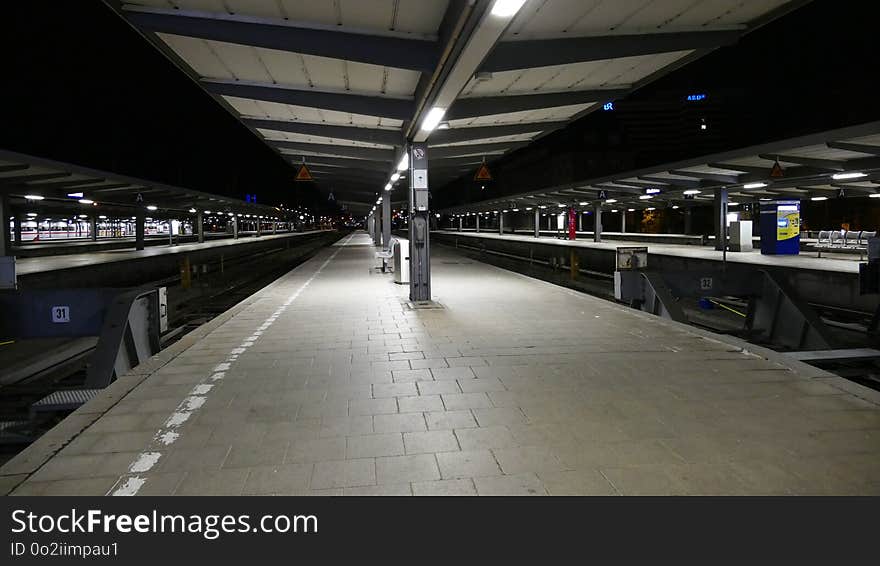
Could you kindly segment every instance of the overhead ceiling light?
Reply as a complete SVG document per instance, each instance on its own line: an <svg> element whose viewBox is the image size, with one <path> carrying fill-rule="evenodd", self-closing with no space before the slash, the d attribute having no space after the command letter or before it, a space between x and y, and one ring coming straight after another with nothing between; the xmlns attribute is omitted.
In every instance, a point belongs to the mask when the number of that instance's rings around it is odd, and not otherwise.
<svg viewBox="0 0 880 566"><path fill-rule="evenodd" d="M653 211L657 209L654 207L649 207L645 209L648 211Z"/></svg>
<svg viewBox="0 0 880 566"><path fill-rule="evenodd" d="M401 158L396 167L396 171L403 171L409 168L409 156L408 152L404 152Z"/></svg>
<svg viewBox="0 0 880 566"><path fill-rule="evenodd" d="M211 211L210 210L206 210L202 212L204 212L204 214L211 214Z"/></svg>
<svg viewBox="0 0 880 566"><path fill-rule="evenodd" d="M234 217L234 213L230 212L229 211L228 216L233 217Z"/></svg>
<svg viewBox="0 0 880 566"><path fill-rule="evenodd" d="M384 188L385 191L391 191L392 187L392 185L390 182L386 184Z"/></svg>
<svg viewBox="0 0 880 566"><path fill-rule="evenodd" d="M880 198L880 193L874 193L867 195L871 198Z"/></svg>
<svg viewBox="0 0 880 566"><path fill-rule="evenodd" d="M43 199L46 198L40 195L25 195L24 199L37 201L41 200L45 200Z"/></svg>
<svg viewBox="0 0 880 566"><path fill-rule="evenodd" d="M83 198L78 201L81 204L89 205L90 204L94 204L94 201L90 199Z"/></svg>
<svg viewBox="0 0 880 566"><path fill-rule="evenodd" d="M395 182L400 179L400 173L396 172L392 174L390 178L391 182Z"/></svg>
<svg viewBox="0 0 880 566"><path fill-rule="evenodd" d="M145 208L148 210L152 211L156 211L157 210L157 206L153 205L149 205Z"/></svg>
<svg viewBox="0 0 880 566"><path fill-rule="evenodd" d="M588 202L579 202L579 205L582 206L586 206L590 203Z"/></svg>
<svg viewBox="0 0 880 566"><path fill-rule="evenodd" d="M868 174L861 172L845 172L843 173L837 173L832 175L833 180L839 180L857 178L864 177Z"/></svg>
<svg viewBox="0 0 880 566"><path fill-rule="evenodd" d="M68 193L67 196L73 198L81 198L85 195L84 194L83 192L76 192L72 193Z"/></svg>
<svg viewBox="0 0 880 566"><path fill-rule="evenodd" d="M674 205L673 204L672 209L678 209L681 208L677 205Z"/></svg>
<svg viewBox="0 0 880 566"><path fill-rule="evenodd" d="M754 183L748 183L743 185L744 190L745 189L753 189L762 188L767 186L767 184L762 182L756 182Z"/></svg>
<svg viewBox="0 0 880 566"><path fill-rule="evenodd" d="M448 121L441 121L437 127L437 129L442 130L446 130L450 129L450 125Z"/></svg>
<svg viewBox="0 0 880 566"><path fill-rule="evenodd" d="M491 14L494 16L507 18L512 17L517 14L526 0L496 0L491 10Z"/></svg>
<svg viewBox="0 0 880 566"><path fill-rule="evenodd" d="M532 209L532 207L526 207L525 211L526 210L527 211L531 211ZM880 193L877 194L880 195Z"/></svg>
<svg viewBox="0 0 880 566"><path fill-rule="evenodd" d="M617 201L618 200L611 198L613 199L606 199L605 202L607 204L616 203Z"/></svg>
<svg viewBox="0 0 880 566"><path fill-rule="evenodd" d="M517 212L520 210L517 208L513 208L512 210L513 212Z"/></svg>
<svg viewBox="0 0 880 566"><path fill-rule="evenodd" d="M541 209L545 209L548 207L545 205L540 205L539 208Z"/></svg>
<svg viewBox="0 0 880 566"><path fill-rule="evenodd" d="M635 210L634 208L630 208L626 210L629 212L634 212Z"/></svg>
<svg viewBox="0 0 880 566"><path fill-rule="evenodd" d="M29 217L33 217L37 216L37 213L31 212L26 214ZM880 196L880 193L878 193L878 196ZM871 196L873 196L872 194Z"/></svg>
<svg viewBox="0 0 880 566"><path fill-rule="evenodd" d="M421 125L421 129L426 132L431 132L436 128L444 116L446 109L439 107L432 107L423 120Z"/></svg>
<svg viewBox="0 0 880 566"><path fill-rule="evenodd" d="M814 196L816 197L811 197L811 201L824 201L828 199L828 197L824 196Z"/></svg>
<svg viewBox="0 0 880 566"><path fill-rule="evenodd" d="M646 200L651 199L654 197L651 195L643 195L639 196L640 201L641 200Z"/></svg>
<svg viewBox="0 0 880 566"><path fill-rule="evenodd" d="M616 213L619 211L616 209L612 209L611 211L612 213Z"/></svg>
<svg viewBox="0 0 880 566"><path fill-rule="evenodd" d="M730 201L726 204L729 206L738 206L739 204L738 202L734 202Z"/></svg>
<svg viewBox="0 0 880 566"><path fill-rule="evenodd" d="M187 211L190 213L195 213L197 209L191 208Z"/></svg>
<svg viewBox="0 0 880 566"><path fill-rule="evenodd" d="M683 192L684 195L694 195L699 194L702 192L700 190L696 189L688 189Z"/></svg>
<svg viewBox="0 0 880 566"><path fill-rule="evenodd" d="M107 216L105 215L101 215L97 218L102 219L107 219Z"/></svg>
<svg viewBox="0 0 880 566"><path fill-rule="evenodd" d="M567 205L561 203L557 205L557 207L562 208L563 208Z"/></svg>

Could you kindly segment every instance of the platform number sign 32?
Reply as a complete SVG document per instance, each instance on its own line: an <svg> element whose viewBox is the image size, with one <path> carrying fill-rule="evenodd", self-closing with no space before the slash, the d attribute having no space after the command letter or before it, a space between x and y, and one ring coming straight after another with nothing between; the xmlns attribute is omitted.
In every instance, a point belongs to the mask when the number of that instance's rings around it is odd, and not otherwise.
<svg viewBox="0 0 880 566"><path fill-rule="evenodd" d="M700 290L712 290L713 286L713 277L701 277L700 280Z"/></svg>
<svg viewBox="0 0 880 566"><path fill-rule="evenodd" d="M70 322L70 311L69 306L54 306L51 308L52 316L52 323L66 323Z"/></svg>

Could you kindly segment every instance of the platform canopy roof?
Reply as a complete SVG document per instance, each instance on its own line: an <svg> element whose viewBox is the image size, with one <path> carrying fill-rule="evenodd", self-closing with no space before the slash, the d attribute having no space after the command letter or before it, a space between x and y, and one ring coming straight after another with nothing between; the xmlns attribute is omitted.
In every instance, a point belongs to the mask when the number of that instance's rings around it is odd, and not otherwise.
<svg viewBox="0 0 880 566"><path fill-rule="evenodd" d="M524 0L242 0L106 0L111 6L238 119L294 166L306 162L320 187L355 207L370 207L393 172L405 140L428 141L432 186L439 186L478 165L524 145L721 46L733 43L742 35L806 2L802 0ZM433 110L440 126L429 134L421 126Z"/></svg>
<svg viewBox="0 0 880 566"><path fill-rule="evenodd" d="M713 203L715 189L726 188L732 205L762 200L860 198L875 196L880 197L880 121L867 123L691 159L632 171L626 171L589 180L452 207L440 212L448 214L462 214L537 207L561 208L573 205L580 208L601 203L604 209L634 208L639 209Z"/></svg>
<svg viewBox="0 0 880 566"><path fill-rule="evenodd" d="M0 150L0 195L11 200L13 204L29 203L57 209L73 207L87 213L95 207L103 211L111 209L120 212L141 207L157 207L151 210L151 215L172 217L206 211L253 215L282 219L293 213L284 209L244 202L240 200L179 187L4 150Z"/></svg>

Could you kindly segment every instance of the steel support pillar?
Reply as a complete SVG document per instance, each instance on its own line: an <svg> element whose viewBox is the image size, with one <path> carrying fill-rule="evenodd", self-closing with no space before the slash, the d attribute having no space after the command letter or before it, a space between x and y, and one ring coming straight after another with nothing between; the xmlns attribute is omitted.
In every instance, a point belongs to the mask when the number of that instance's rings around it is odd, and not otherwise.
<svg viewBox="0 0 880 566"><path fill-rule="evenodd" d="M259 237L262 235L262 221L259 217L256 220L256 236Z"/></svg>
<svg viewBox="0 0 880 566"><path fill-rule="evenodd" d="M583 213L582 211L577 213L577 229L579 232L583 232L583 222L582 224L583 217Z"/></svg>
<svg viewBox="0 0 880 566"><path fill-rule="evenodd" d="M98 237L97 224L97 216L93 214L90 216L89 221L90 239L92 242L96 242Z"/></svg>
<svg viewBox="0 0 880 566"><path fill-rule="evenodd" d="M272 227L272 234L275 235L276 235L277 231L278 222L273 220Z"/></svg>
<svg viewBox="0 0 880 566"><path fill-rule="evenodd" d="M502 212L500 213L499 214L499 234L503 235L504 233L504 213Z"/></svg>
<svg viewBox="0 0 880 566"><path fill-rule="evenodd" d="M715 250L722 250L726 248L726 231L727 224L726 220L728 204L728 192L726 188L717 188L714 192L713 212L715 233Z"/></svg>
<svg viewBox="0 0 880 566"><path fill-rule="evenodd" d="M239 224L238 217L236 216L232 216L231 219L233 231L233 237L234 239L238 239L239 235Z"/></svg>
<svg viewBox="0 0 880 566"><path fill-rule="evenodd" d="M594 212L593 210L594 218L594 230L593 242L601 242L602 224L602 206L601 201L597 201L594 205Z"/></svg>
<svg viewBox="0 0 880 566"><path fill-rule="evenodd" d="M197 239L198 243L204 243L203 213L198 211L196 218L196 225Z"/></svg>
<svg viewBox="0 0 880 566"><path fill-rule="evenodd" d="M22 246L22 230L21 217L16 214L13 219L13 233L12 238L14 246Z"/></svg>
<svg viewBox="0 0 880 566"><path fill-rule="evenodd" d="M549 213L547 215L547 229L548 231L552 231L552 221L553 215Z"/></svg>
<svg viewBox="0 0 880 566"><path fill-rule="evenodd" d="M480 231L480 215L481 214L477 213L476 218L476 222L475 229L476 233L479 233Z"/></svg>
<svg viewBox="0 0 880 566"><path fill-rule="evenodd" d="M463 231L463 217L459 216L458 221L458 231L461 232Z"/></svg>
<svg viewBox="0 0 880 566"><path fill-rule="evenodd" d="M145 247L145 222L146 212L143 207L138 207L136 214L135 240L136 250L143 250Z"/></svg>
<svg viewBox="0 0 880 566"><path fill-rule="evenodd" d="M535 206L533 218L534 222L533 221L534 229L534 237L539 239L540 233L540 213L539 209Z"/></svg>
<svg viewBox="0 0 880 566"><path fill-rule="evenodd" d="M410 257L410 300L416 302L431 301L431 284L429 228L429 196L427 143L414 143L407 148L410 153L409 197L410 213L409 235Z"/></svg>
<svg viewBox="0 0 880 566"><path fill-rule="evenodd" d="M627 211L628 210L624 209L621 212L621 232L624 233L626 232L626 219Z"/></svg>
<svg viewBox="0 0 880 566"><path fill-rule="evenodd" d="M383 250L387 251L391 249L391 196L389 191L382 200L382 242Z"/></svg>
<svg viewBox="0 0 880 566"><path fill-rule="evenodd" d="M684 234L689 235L692 231L692 206L686 205L684 212Z"/></svg>
<svg viewBox="0 0 880 566"><path fill-rule="evenodd" d="M7 256L12 255L9 234L9 218L11 210L9 206L8 200L6 197L0 196L0 220L2 220L2 230L0 230L0 256Z"/></svg>

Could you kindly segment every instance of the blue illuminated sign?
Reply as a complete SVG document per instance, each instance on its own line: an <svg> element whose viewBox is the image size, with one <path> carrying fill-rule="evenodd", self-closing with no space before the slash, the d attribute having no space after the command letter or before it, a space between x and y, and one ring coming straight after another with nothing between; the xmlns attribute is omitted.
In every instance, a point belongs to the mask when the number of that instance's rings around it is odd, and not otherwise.
<svg viewBox="0 0 880 566"><path fill-rule="evenodd" d="M685 98L689 101L699 101L703 100L707 98L707 94L703 93L698 93L700 94L690 94Z"/></svg>
<svg viewBox="0 0 880 566"><path fill-rule="evenodd" d="M658 194L662 191L658 188L645 188L645 193L649 195L656 194Z"/></svg>
<svg viewBox="0 0 880 566"><path fill-rule="evenodd" d="M608 102L603 105L603 110L608 111L613 111L614 109L614 107L613 102Z"/></svg>

